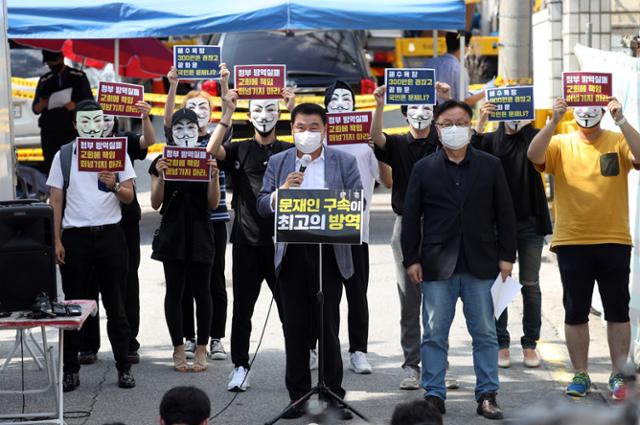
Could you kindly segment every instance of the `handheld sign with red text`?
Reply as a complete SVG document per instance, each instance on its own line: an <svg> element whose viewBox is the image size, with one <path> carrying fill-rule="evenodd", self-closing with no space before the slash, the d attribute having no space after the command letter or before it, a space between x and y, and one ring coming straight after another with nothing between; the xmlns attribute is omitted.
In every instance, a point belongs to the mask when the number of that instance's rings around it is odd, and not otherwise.
<svg viewBox="0 0 640 425"><path fill-rule="evenodd" d="M234 75L235 87L238 91L239 98L255 100L264 99L281 99L281 90L285 87L286 71L286 65L236 65L234 68Z"/></svg>
<svg viewBox="0 0 640 425"><path fill-rule="evenodd" d="M207 182L211 179L210 167L207 163L210 157L205 148L179 147L173 146L165 146L163 152L163 157L166 161L168 166L164 173L164 180L171 181L180 181Z"/></svg>
<svg viewBox="0 0 640 425"><path fill-rule="evenodd" d="M563 72L563 91L565 100L569 106L605 106L609 103L609 99L612 95L612 73L582 72Z"/></svg>
<svg viewBox="0 0 640 425"><path fill-rule="evenodd" d="M125 170L126 157L127 153L127 137L110 137L108 138L76 138L76 146L78 162L78 170L82 172L99 172L103 171L116 172L121 172Z"/></svg>
<svg viewBox="0 0 640 425"><path fill-rule="evenodd" d="M144 86L126 83L106 82L100 81L98 88L98 101L103 108L104 114L122 117L131 117L140 118L142 115L135 105L138 101L143 101L144 97Z"/></svg>
<svg viewBox="0 0 640 425"><path fill-rule="evenodd" d="M352 112L327 114L327 121L328 124L327 145L343 145L350 144L367 143L370 138L371 120L372 114L369 110L364 112Z"/></svg>

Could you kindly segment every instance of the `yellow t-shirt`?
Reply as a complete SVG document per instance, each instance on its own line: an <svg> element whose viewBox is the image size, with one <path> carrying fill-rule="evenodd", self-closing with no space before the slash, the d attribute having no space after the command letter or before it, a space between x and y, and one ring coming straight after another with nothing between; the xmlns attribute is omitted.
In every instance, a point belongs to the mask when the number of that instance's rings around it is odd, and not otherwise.
<svg viewBox="0 0 640 425"><path fill-rule="evenodd" d="M633 168L632 155L624 136L620 133L604 130L596 142L590 143L581 136L577 131L553 136L545 155L545 164L537 168L554 176L555 197L554 195L555 225L551 248L562 245L586 245L610 243L632 245L629 226L628 191L627 175Z"/></svg>

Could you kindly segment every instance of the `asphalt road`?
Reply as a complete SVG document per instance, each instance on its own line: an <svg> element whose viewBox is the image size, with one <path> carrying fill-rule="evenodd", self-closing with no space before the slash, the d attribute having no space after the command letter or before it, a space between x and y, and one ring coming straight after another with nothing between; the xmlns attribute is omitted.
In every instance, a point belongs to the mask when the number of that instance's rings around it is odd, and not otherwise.
<svg viewBox="0 0 640 425"><path fill-rule="evenodd" d="M106 320L102 321L102 347L97 364L81 368L81 388L65 395L65 411L69 412L68 424L101 424L118 421L131 425L158 424L158 406L163 392L176 385L196 385L205 390L211 398L213 413L222 409L234 396L226 390L228 375L232 368L230 360L210 361L208 372L196 374L181 374L173 371L171 357L172 349L163 311L164 283L161 264L150 259L151 236L159 221L159 215L148 207L148 193L142 192L139 197L144 206L142 225L142 261L139 272L141 284L141 363L133 368L137 383L136 389L122 390L116 386L116 373L105 329ZM388 423L396 403L422 398L422 391L402 391L397 387L402 377L402 356L399 344L399 305L389 242L394 216L389 207L389 193L381 192L374 197L371 227L371 277L369 289L370 316L369 359L374 369L371 375L357 375L347 370L348 356L346 317L347 305L343 296L341 334L345 368L344 385L347 391L346 399L376 424ZM545 250L541 276L543 299L543 325L540 349L544 362L540 369L526 369L521 363L521 352L518 342L522 329L517 320L522 311L519 298L512 307L510 329L514 343L512 351L513 367L500 371L501 387L498 400L505 412L505 423L516 423L531 406L540 402L564 400L563 389L569 376L568 358L564 343L560 282L553 254ZM250 390L239 395L231 406L212 423L229 425L262 424L276 414L289 402L284 383L284 341L275 308L267 322L267 311L272 297L265 284L253 318L251 353L255 352L261 330L265 326L265 333L252 370ZM445 424L483 424L487 421L476 414L473 390L475 379L472 366L471 345L459 304L450 337L450 368L460 382L461 388L448 394ZM567 401L573 405L600 407L611 404L606 389L608 356L604 327L599 319L592 317L592 378L597 386L595 392L583 399ZM32 410L53 404L42 396L31 396L23 397L0 395L0 413ZM21 388L22 374L19 361L13 361L6 372L0 375L0 390ZM32 361L25 361L23 380L27 389L43 382ZM14 334L0 331L0 356L5 356L13 343ZM232 304L230 246L227 252L227 285L230 307ZM223 341L228 351L231 313L229 308L226 337ZM145 174L147 165L143 161L136 166L140 177ZM280 423L305 424L309 421L280 421ZM139 187L145 189L143 178ZM85 415L77 420L70 417ZM364 423L353 419L352 424ZM55 341L55 332L49 335Z"/></svg>

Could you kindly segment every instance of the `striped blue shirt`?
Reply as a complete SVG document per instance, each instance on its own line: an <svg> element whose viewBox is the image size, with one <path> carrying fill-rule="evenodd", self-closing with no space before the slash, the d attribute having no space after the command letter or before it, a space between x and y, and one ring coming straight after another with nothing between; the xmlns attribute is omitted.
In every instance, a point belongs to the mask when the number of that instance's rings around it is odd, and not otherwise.
<svg viewBox="0 0 640 425"><path fill-rule="evenodd" d="M224 171L220 171L219 174L220 198L218 207L210 213L210 221L219 221L226 222L230 221L230 215L227 207L226 198L226 179Z"/></svg>

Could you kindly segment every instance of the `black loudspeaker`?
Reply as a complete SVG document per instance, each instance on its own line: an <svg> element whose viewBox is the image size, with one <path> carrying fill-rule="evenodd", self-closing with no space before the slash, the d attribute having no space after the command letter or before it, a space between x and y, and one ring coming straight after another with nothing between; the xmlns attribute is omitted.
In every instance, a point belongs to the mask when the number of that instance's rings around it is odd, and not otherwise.
<svg viewBox="0 0 640 425"><path fill-rule="evenodd" d="M52 302L57 298L53 216L53 207L38 201L20 200L0 202L0 312L30 310L38 294L45 292Z"/></svg>

